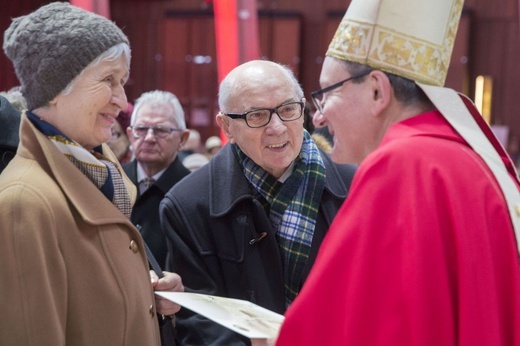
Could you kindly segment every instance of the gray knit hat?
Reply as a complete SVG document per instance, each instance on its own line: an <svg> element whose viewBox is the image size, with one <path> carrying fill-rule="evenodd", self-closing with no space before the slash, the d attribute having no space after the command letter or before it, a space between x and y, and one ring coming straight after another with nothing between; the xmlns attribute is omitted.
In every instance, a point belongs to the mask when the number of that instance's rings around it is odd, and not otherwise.
<svg viewBox="0 0 520 346"><path fill-rule="evenodd" d="M114 23L104 17L63 2L55 2L50 4L43 6L31 14L13 19L9 28L5 31L3 47L5 53L12 61L18 78L21 84L21 89L30 110L46 105L66 88L69 83L85 68L101 54L113 46L122 42L129 44L127 37Z"/></svg>

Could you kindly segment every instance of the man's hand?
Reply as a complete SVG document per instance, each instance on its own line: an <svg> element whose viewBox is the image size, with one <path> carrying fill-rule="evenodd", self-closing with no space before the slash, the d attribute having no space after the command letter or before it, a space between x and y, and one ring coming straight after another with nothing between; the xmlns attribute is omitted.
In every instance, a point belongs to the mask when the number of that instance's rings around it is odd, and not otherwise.
<svg viewBox="0 0 520 346"><path fill-rule="evenodd" d="M181 277L178 274L164 271L164 277L159 279L155 272L150 269L150 273L152 285L155 291L160 291L183 292L184 288ZM171 301L155 295L157 313L165 315L172 315L179 311L181 307Z"/></svg>

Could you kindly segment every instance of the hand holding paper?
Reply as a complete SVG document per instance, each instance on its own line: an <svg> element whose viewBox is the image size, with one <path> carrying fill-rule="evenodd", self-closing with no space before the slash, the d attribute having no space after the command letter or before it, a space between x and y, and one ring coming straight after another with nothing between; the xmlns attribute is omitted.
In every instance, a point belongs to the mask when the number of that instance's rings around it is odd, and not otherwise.
<svg viewBox="0 0 520 346"><path fill-rule="evenodd" d="M262 346L273 345L284 319L284 316L271 311L245 300L234 299L195 293L179 292L154 292L159 296L163 297L218 323L236 332L252 339L253 345Z"/></svg>

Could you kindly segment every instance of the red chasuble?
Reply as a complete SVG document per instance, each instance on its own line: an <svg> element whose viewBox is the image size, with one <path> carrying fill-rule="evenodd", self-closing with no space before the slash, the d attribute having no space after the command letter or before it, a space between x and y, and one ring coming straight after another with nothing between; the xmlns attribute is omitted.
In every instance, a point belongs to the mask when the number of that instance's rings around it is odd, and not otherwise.
<svg viewBox="0 0 520 346"><path fill-rule="evenodd" d="M356 173L349 196L333 222L309 277L300 294L289 308L277 345L362 345L444 345L520 345L520 275L518 254L514 234L504 198L494 177L480 158L448 124L437 111L423 114L392 125L379 148L365 159Z"/></svg>

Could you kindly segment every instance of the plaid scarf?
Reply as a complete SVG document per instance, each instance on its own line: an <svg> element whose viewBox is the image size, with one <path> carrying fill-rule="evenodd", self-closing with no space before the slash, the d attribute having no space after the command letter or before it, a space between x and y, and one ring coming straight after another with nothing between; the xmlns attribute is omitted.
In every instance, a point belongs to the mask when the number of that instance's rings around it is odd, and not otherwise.
<svg viewBox="0 0 520 346"><path fill-rule="evenodd" d="M243 169L245 176L255 189L256 194L255 198L263 201L264 208L269 216L272 226L275 231L284 266L285 301L287 308L301 289L303 272L308 256L311 247L318 209L325 182L325 168L318 149L307 131L304 131L304 139L300 155L296 158L293 174L283 183L279 181L268 173L243 153L237 145L232 145L235 155Z"/></svg>
<svg viewBox="0 0 520 346"><path fill-rule="evenodd" d="M36 127L74 164L90 181L94 183L101 192L129 219L131 214L131 202L120 172L118 166L102 155L102 146L95 148L90 152L74 141L69 138L60 131L50 124L40 119L31 112L27 112L27 116Z"/></svg>

